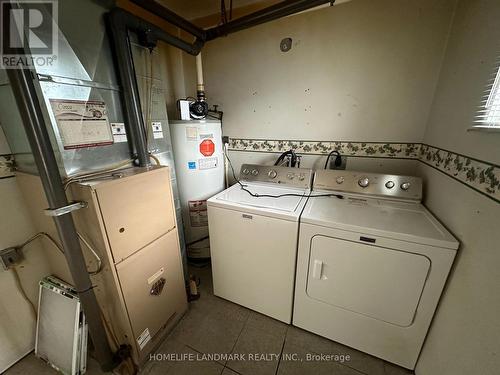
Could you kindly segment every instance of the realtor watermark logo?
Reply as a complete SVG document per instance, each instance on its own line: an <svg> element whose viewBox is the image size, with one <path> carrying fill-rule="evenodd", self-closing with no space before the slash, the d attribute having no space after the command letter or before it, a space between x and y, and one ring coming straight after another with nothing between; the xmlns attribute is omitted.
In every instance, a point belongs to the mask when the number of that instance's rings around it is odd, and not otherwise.
<svg viewBox="0 0 500 375"><path fill-rule="evenodd" d="M0 0L0 19L1 25L0 34L0 68L8 69L28 67L47 66L53 65L57 59L58 45L58 5L57 0L19 0L12 3L8 0Z"/></svg>

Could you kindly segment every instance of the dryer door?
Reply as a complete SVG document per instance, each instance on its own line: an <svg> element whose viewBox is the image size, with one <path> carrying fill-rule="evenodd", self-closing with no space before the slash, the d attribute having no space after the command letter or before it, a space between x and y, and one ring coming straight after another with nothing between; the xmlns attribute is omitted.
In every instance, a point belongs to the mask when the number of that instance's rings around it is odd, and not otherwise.
<svg viewBox="0 0 500 375"><path fill-rule="evenodd" d="M390 323L396 325L405 327L412 324L419 301L431 264L429 259L425 256L319 235L315 235L311 241L307 287L307 294L312 298L334 306Z"/></svg>

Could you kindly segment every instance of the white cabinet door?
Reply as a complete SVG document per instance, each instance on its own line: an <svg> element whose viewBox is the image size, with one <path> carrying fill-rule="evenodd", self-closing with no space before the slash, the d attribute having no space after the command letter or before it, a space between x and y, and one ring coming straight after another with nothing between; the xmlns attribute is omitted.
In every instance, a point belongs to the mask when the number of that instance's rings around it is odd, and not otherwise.
<svg viewBox="0 0 500 375"><path fill-rule="evenodd" d="M182 272L178 240L176 231L172 230L116 266L118 276L127 310L139 352L144 349L146 354L151 347L145 347L174 314L181 314L185 309L187 303Z"/></svg>
<svg viewBox="0 0 500 375"><path fill-rule="evenodd" d="M425 256L324 236L318 235L313 237L311 241L307 287L307 294L312 298L328 304L361 314L396 325L405 327L412 324L419 301L431 264L429 259Z"/></svg>
<svg viewBox="0 0 500 375"><path fill-rule="evenodd" d="M147 172L100 184L96 187L97 195L101 212L115 263L118 263L169 231L176 226L175 220L174 205L172 200L171 183L168 168L161 168Z"/></svg>

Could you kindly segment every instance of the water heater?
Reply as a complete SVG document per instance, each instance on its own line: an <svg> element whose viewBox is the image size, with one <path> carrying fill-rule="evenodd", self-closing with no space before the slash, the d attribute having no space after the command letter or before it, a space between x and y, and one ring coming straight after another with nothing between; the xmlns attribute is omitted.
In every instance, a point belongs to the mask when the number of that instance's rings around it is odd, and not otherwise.
<svg viewBox="0 0 500 375"><path fill-rule="evenodd" d="M208 237L207 199L224 189L224 162L221 124L220 120L210 120L170 121L170 129L178 183L187 248L188 257L192 259L206 259L210 257L210 251Z"/></svg>

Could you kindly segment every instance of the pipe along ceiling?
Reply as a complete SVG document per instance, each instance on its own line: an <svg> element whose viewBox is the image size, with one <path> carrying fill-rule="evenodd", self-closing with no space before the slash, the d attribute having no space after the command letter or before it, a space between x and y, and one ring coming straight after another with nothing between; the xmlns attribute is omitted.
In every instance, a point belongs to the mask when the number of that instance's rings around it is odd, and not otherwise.
<svg viewBox="0 0 500 375"><path fill-rule="evenodd" d="M203 42L208 41L267 22L297 13L325 4L329 3L334 6L335 1L321 0L286 0L257 11L250 14L228 22L221 25L210 28L206 30L202 29L163 6L154 0L131 0L136 4L145 9L194 36Z"/></svg>
<svg viewBox="0 0 500 375"><path fill-rule="evenodd" d="M132 0L133 2L171 24L193 35L195 39L192 43L187 42L178 37L171 34L147 21L136 16L120 8L114 8L107 15L107 20L116 67L121 88L121 95L133 156L139 166L144 167L150 164L146 141L146 132L142 115L137 81L135 75L128 32L133 32L138 35L140 44L150 49L155 48L159 39L194 56L199 54L205 42L267 22L300 12L328 3L333 5L335 1L321 0L286 0L237 19L206 30L202 29L153 0Z"/></svg>

